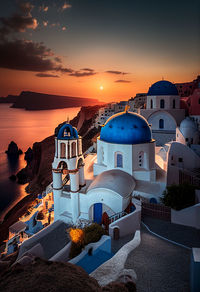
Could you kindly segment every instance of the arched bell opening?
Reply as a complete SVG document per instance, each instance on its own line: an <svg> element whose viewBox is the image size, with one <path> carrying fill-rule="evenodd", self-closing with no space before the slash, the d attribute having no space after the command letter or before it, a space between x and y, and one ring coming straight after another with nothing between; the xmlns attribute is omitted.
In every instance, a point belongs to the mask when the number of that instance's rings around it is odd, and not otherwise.
<svg viewBox="0 0 200 292"><path fill-rule="evenodd" d="M58 165L57 169L61 170L62 181L63 187L70 179L70 178L69 174L64 172L64 170L68 170L68 167L66 162L64 161L60 161Z"/></svg>

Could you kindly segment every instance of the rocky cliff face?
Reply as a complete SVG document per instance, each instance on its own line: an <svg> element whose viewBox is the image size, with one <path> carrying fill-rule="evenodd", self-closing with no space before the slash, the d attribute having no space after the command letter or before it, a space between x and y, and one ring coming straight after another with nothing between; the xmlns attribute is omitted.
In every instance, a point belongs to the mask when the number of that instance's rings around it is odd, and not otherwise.
<svg viewBox="0 0 200 292"><path fill-rule="evenodd" d="M56 109L60 108L77 107L91 105L100 104L100 102L96 99L88 98L84 98L67 96L63 96L53 95L41 93L25 91L22 91L20 95L16 97L16 101L13 103L12 107L17 108L24 108L27 110L41 110Z"/></svg>
<svg viewBox="0 0 200 292"><path fill-rule="evenodd" d="M51 183L52 179L52 164L54 156L55 151L55 147L54 136L50 136L42 141L33 144L32 151L29 148L29 152L27 155L27 166L23 169L17 174L19 184L20 183L25 183L30 182L26 189L28 193L37 194L45 190L46 187ZM97 129L90 129L98 111L98 109L103 106L96 106L82 107L78 114L70 123L74 126L78 128L79 133L83 138L83 153L92 145L91 139L100 131ZM58 131L57 127L54 131Z"/></svg>

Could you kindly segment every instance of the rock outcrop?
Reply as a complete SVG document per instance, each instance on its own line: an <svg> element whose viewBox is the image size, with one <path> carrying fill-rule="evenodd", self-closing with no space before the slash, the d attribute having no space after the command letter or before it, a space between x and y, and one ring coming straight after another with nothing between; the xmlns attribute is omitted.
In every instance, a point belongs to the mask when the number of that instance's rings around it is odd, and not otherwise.
<svg viewBox="0 0 200 292"><path fill-rule="evenodd" d="M31 264L28 260L26 264L16 264L10 267L5 264L5 269L3 273L1 273L0 291L13 292L19 292L24 291L28 292L37 291L41 291L45 292L49 291L60 292L64 291L81 292L101 292L105 291L109 292L136 292L135 285L129 283L125 283L119 282L111 283L104 287L100 287L97 281L93 278L88 275L82 268L75 265L69 263L53 262L43 260L39 258L34 258Z"/></svg>
<svg viewBox="0 0 200 292"><path fill-rule="evenodd" d="M17 96L13 95L9 95L6 97L0 97L0 103L13 103L17 100Z"/></svg>
<svg viewBox="0 0 200 292"><path fill-rule="evenodd" d="M6 152L8 156L13 157L17 157L23 153L22 150L18 148L17 144L13 141L12 140L8 146L8 150L5 151L5 154Z"/></svg>

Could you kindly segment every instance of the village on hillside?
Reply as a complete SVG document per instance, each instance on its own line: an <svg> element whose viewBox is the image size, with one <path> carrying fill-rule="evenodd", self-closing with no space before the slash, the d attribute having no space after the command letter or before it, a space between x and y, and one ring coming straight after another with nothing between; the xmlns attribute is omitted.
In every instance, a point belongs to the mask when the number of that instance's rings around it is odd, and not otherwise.
<svg viewBox="0 0 200 292"><path fill-rule="evenodd" d="M92 144L84 153L82 149L82 139L77 129L67 122L58 126L55 136L55 151L52 163L52 181L34 201L29 209L19 220L9 227L9 237L5 243L5 249L1 255L2 260L16 252L15 262L25 265L36 257L55 262L69 262L81 267L102 286L126 276L137 287L138 291L190 291L200 291L199 275L200 271L200 75L194 81L176 84L162 79L151 85L147 93L140 93L126 101L106 104L99 109L93 120L92 128L99 130L92 140ZM160 276L156 276L160 268ZM91 236L93 230L95 235Z"/></svg>

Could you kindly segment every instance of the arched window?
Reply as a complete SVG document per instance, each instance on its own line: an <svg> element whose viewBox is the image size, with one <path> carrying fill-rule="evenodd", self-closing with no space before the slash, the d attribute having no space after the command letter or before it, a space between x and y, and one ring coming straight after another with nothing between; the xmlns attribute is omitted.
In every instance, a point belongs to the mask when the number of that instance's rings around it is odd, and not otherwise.
<svg viewBox="0 0 200 292"><path fill-rule="evenodd" d="M116 152L115 155L115 167L119 167L123 168L123 157L122 153Z"/></svg>
<svg viewBox="0 0 200 292"><path fill-rule="evenodd" d="M144 166L144 153L142 150L139 154L138 159L138 163L139 167L143 168Z"/></svg>
<svg viewBox="0 0 200 292"><path fill-rule="evenodd" d="M66 147L65 143L60 143L60 158L66 158Z"/></svg>
<svg viewBox="0 0 200 292"><path fill-rule="evenodd" d="M159 121L159 128L162 129L164 128L164 121L165 120L161 119Z"/></svg>
<svg viewBox="0 0 200 292"><path fill-rule="evenodd" d="M160 101L160 108L165 108L165 101L166 100L162 99Z"/></svg>
<svg viewBox="0 0 200 292"><path fill-rule="evenodd" d="M70 137L71 135L70 129L71 128L67 127L64 129L63 136L64 137Z"/></svg>
<svg viewBox="0 0 200 292"><path fill-rule="evenodd" d="M153 100L151 98L150 105L151 110L153 107Z"/></svg>
<svg viewBox="0 0 200 292"><path fill-rule="evenodd" d="M76 142L72 142L71 146L72 156L73 157L77 156L76 155Z"/></svg>
<svg viewBox="0 0 200 292"><path fill-rule="evenodd" d="M173 99L173 108L174 110L176 106L175 99Z"/></svg>

